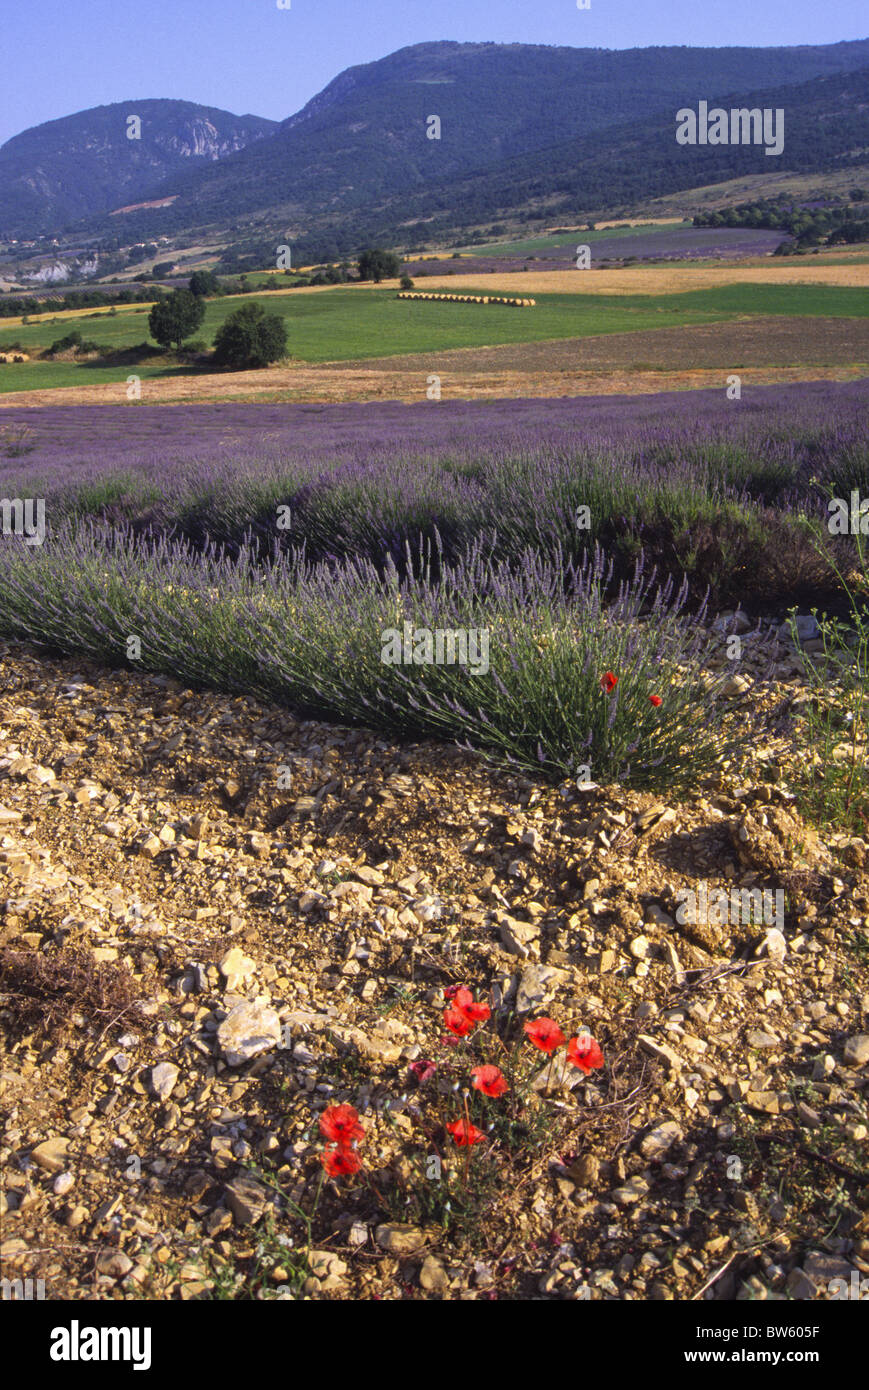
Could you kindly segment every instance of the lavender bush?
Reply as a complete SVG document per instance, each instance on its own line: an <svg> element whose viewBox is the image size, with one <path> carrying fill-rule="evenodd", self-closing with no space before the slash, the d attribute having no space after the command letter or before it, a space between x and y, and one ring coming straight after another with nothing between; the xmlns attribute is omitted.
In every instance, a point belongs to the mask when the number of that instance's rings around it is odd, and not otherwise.
<svg viewBox="0 0 869 1390"><path fill-rule="evenodd" d="M588 763L597 779L619 778L647 786L683 784L721 757L721 723L702 672L712 639L700 623L683 615L685 590L656 589L641 569L611 604L605 603L606 565L600 553L576 569L567 561L550 562L529 551L517 568L473 550L456 566L441 563L434 583L429 554L419 554L403 580L392 565L381 576L368 559L310 566L303 553L277 554L264 570L247 551L236 558L165 541L153 545L107 528L83 527L59 537L36 555L8 545L0 551L0 605L5 633L127 665L128 637L139 637L142 666L190 681L259 694L317 714L379 726L402 735L454 737L551 776L566 776ZM460 665L383 665L382 634L407 622L415 629L487 629L491 666L476 676ZM606 692L600 684L607 671L619 671L618 685Z"/></svg>

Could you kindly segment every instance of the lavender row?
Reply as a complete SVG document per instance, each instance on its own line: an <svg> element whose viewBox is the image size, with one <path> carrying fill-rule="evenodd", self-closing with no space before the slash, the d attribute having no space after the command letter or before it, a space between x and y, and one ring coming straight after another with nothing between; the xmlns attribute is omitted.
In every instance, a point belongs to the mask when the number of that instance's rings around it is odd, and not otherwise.
<svg viewBox="0 0 869 1390"><path fill-rule="evenodd" d="M0 545L0 633L94 656L102 661L172 674L193 684L250 692L317 715L384 728L400 736L451 738L553 777L598 780L616 778L644 786L682 786L716 764L723 746L720 707L712 698L706 669L715 638L701 620L685 612L686 589L657 588L639 565L630 584L620 585L613 599L607 565L599 552L576 567L564 555L548 560L529 550L518 565L495 561L476 546L457 564L441 562L434 577L431 548L423 546L401 574L390 562L381 573L367 559L311 566L301 553L277 554L265 569L249 551L234 557L165 540L151 545L122 531L87 525L52 538L41 548Z"/></svg>

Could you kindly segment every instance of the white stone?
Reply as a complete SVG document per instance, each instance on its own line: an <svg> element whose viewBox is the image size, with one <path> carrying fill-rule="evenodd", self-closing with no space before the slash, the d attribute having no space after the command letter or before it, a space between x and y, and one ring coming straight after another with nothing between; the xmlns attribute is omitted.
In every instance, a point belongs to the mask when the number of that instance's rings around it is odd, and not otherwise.
<svg viewBox="0 0 869 1390"><path fill-rule="evenodd" d="M235 1006L219 1026L217 1033L218 1044L229 1066L240 1066L258 1055L279 1045L281 1041L281 1025L277 1013L262 1000L243 1002Z"/></svg>

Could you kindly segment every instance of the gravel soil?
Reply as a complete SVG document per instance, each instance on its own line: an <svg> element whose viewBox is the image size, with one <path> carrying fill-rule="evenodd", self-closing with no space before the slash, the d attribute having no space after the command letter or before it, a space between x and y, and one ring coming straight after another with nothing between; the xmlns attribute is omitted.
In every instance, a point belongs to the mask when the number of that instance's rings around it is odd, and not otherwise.
<svg viewBox="0 0 869 1390"><path fill-rule="evenodd" d="M820 835L804 823L782 786L732 770L680 801L615 787L547 787L446 745L398 745L370 731L295 720L289 711L128 671L110 671L18 644L0 644L0 955L3 1277L44 1279L47 1299L446 1299L643 1300L833 1298L831 1280L869 1276L869 1208L866 1184L869 969L869 847L864 839ZM527 1056L521 1022L548 1014L572 1033L587 1027L600 1042L606 1064L588 1076L545 1066L535 1081L537 1123L517 1146L497 1140L467 1154L425 1124L425 1087L408 1068L442 1049L444 989L461 983L489 1002L501 1040ZM680 922L680 890L759 888L784 892L779 921ZM366 1132L355 1177L325 1179L316 1118L327 1104L356 1106ZM438 1182L462 1182L466 1158L476 1187L459 1220L437 1197ZM419 1149L441 1156L446 1176L412 1177Z"/></svg>

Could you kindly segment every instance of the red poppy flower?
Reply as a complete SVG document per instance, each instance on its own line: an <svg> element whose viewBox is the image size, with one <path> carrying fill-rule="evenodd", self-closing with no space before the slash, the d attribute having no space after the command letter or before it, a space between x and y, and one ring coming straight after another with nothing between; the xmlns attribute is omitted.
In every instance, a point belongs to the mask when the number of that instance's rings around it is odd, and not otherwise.
<svg viewBox="0 0 869 1390"><path fill-rule="evenodd" d="M588 1034L583 1034L577 1037L571 1038L568 1044L567 1055L570 1062L581 1070L586 1076L594 1069L604 1066L604 1058L598 1042Z"/></svg>
<svg viewBox="0 0 869 1390"><path fill-rule="evenodd" d="M490 1016L491 1010L487 1004L475 1002L471 991L465 987L452 988L452 1006L444 1011L444 1025L457 1036L466 1036L477 1023L487 1020Z"/></svg>
<svg viewBox="0 0 869 1390"><path fill-rule="evenodd" d="M435 1074L437 1069L436 1065L433 1061L420 1059L409 1064L409 1070L415 1078L418 1084L421 1085Z"/></svg>
<svg viewBox="0 0 869 1390"><path fill-rule="evenodd" d="M340 1144L328 1147L321 1156L321 1161L326 1171L330 1177L341 1177L351 1175L358 1171L361 1166L361 1161L358 1155L350 1148Z"/></svg>
<svg viewBox="0 0 869 1390"><path fill-rule="evenodd" d="M464 1013L452 1007L444 1011L443 1020L445 1027L459 1038L465 1036L472 1031L473 1023Z"/></svg>
<svg viewBox="0 0 869 1390"><path fill-rule="evenodd" d="M342 1146L347 1146L355 1139L364 1138L364 1129L360 1123L357 1111L350 1105L342 1104L328 1107L320 1117L319 1126L321 1134L327 1139L335 1142Z"/></svg>
<svg viewBox="0 0 869 1390"><path fill-rule="evenodd" d="M565 1042L565 1038L557 1024L550 1018L545 1017L525 1023L524 1030L530 1041L543 1052L550 1054Z"/></svg>
<svg viewBox="0 0 869 1390"><path fill-rule="evenodd" d="M607 671L600 681L601 689L608 694L612 692L618 683L619 678L611 672Z"/></svg>
<svg viewBox="0 0 869 1390"><path fill-rule="evenodd" d="M474 1001L471 991L465 987L460 987L453 997L453 1007L461 1012L472 1022L479 1022L487 1020L490 1016L491 1011L488 1005L484 1003L478 1003Z"/></svg>
<svg viewBox="0 0 869 1390"><path fill-rule="evenodd" d="M658 707L662 704L662 698L659 696L654 694L649 696L649 701L653 706Z"/></svg>
<svg viewBox="0 0 869 1390"><path fill-rule="evenodd" d="M450 985L452 986L445 987L443 993L446 1000L452 1000L461 987L458 985Z"/></svg>
<svg viewBox="0 0 869 1390"><path fill-rule="evenodd" d="M468 1121L461 1119L446 1125L446 1129L451 1135L455 1143L459 1146L470 1146L485 1141L485 1134Z"/></svg>
<svg viewBox="0 0 869 1390"><path fill-rule="evenodd" d="M473 1087L491 1098L497 1098L506 1093L509 1088L503 1074L497 1066L486 1064L473 1069L471 1073Z"/></svg>

